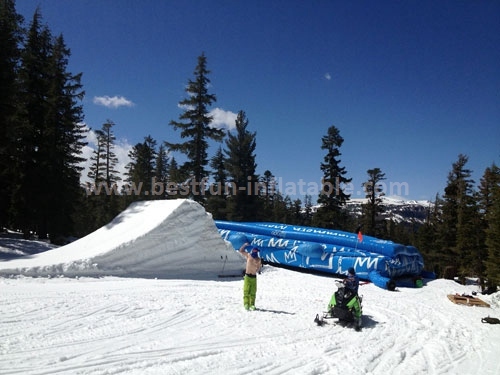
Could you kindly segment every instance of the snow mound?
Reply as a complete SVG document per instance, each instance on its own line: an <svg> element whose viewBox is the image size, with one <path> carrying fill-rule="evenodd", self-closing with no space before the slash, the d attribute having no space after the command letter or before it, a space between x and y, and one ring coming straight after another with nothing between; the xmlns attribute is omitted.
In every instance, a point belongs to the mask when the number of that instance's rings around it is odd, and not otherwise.
<svg viewBox="0 0 500 375"><path fill-rule="evenodd" d="M14 259L0 262L0 275L21 275L38 277L57 276L75 277L80 276L98 277L102 276L143 277L154 278L213 279L223 275L240 275L244 267L243 259L221 238L210 214L206 212L202 206L191 200L176 200L146 201L132 203L129 207L108 224L83 238L64 246L20 259Z"/></svg>

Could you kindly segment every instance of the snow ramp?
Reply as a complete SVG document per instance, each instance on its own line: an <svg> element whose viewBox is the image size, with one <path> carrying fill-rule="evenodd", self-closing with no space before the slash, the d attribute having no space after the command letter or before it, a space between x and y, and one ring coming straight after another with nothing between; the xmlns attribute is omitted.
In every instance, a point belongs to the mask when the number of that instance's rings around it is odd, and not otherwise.
<svg viewBox="0 0 500 375"><path fill-rule="evenodd" d="M244 268L244 261L219 234L211 215L199 204L191 200L179 199L175 200L143 201L133 203L108 224L82 238L67 245L34 255L0 262L0 276L22 275L36 277L62 276L73 277L84 276L95 277L108 276L177 279L214 279L236 275L241 275Z"/></svg>

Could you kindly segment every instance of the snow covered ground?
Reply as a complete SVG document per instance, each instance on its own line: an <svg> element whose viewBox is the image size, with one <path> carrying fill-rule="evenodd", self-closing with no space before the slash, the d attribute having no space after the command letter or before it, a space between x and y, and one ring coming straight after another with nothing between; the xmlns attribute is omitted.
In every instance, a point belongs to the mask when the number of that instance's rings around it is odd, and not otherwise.
<svg viewBox="0 0 500 375"><path fill-rule="evenodd" d="M144 231L137 230L124 240L125 233L112 237L109 230L99 232L107 242L107 251L88 250L88 241L77 241L65 247L0 262L0 337L0 374L304 374L500 374L500 325L481 324L481 318L488 316L500 318L500 293L479 297L490 304L490 308L455 305L447 299L447 294L471 294L478 288L440 279L428 281L423 288L401 288L393 293L368 283L359 287L363 300L363 328L361 332L335 325L316 326L313 321L316 314L324 310L334 289L334 278L309 274L266 266L258 278L257 311L244 311L242 304L242 279L237 277L213 278L210 272L200 272L197 278L193 270L204 268L198 265L208 259L206 269L219 273L225 246L213 242L205 249L186 247L184 243L200 243L198 236L211 239L216 230L203 219L188 223L181 218L197 208L183 203L172 209L176 219L172 220L167 208L145 212L138 206L135 214L122 215L114 226L132 231L140 222L155 221ZM0 237L0 251L14 255L22 253L23 243ZM149 232L158 234L151 237L154 262L145 261L140 249L147 249ZM189 277L179 277L169 271L175 270L175 260L184 268L190 262L197 266L187 268ZM110 262L120 260L120 248L129 260L122 262L118 275L102 276L116 269ZM170 235L162 241L177 243L163 248L164 256L159 256L161 241L157 237L162 230ZM94 231L92 242L98 247L98 235ZM31 242L28 252L34 254L35 242ZM186 235L185 227L190 225L193 235ZM146 274L148 278L139 278L138 274ZM71 250L71 256L60 252ZM185 254L181 260L179 249Z"/></svg>

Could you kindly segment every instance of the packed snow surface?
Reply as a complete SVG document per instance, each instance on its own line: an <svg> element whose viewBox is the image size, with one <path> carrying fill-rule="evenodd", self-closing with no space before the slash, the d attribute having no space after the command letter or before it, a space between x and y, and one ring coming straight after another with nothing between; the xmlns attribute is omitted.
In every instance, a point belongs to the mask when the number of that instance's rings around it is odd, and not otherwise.
<svg viewBox="0 0 500 375"><path fill-rule="evenodd" d="M448 300L447 294L471 294L479 289L473 285L464 286L449 280L428 280L423 288L400 288L392 293L368 283L359 287L363 298L363 328L361 332L338 325L316 326L313 320L317 313L321 314L335 289L333 277L320 276L266 266L258 277L257 311L244 311L242 304L243 280L239 277L212 278L202 271L197 277L188 266L189 277L168 277L172 273L164 272L154 279L154 274L168 265L167 271L174 268L178 259L182 268L189 264L198 265L213 257L210 251L214 246L194 250L186 245L205 241L218 231L205 220L186 221L178 211L199 211L196 205L181 202L171 209L177 220L169 220L168 207L146 212L138 207L135 214L122 215L118 227L140 218L126 231L111 235L111 229L107 228L108 251L89 249L88 242L80 240L70 245L72 256L61 253L61 248L0 262L5 277L0 279L0 374L290 374L500 374L500 325L483 324L480 319L487 316L500 318L500 293L477 296L489 304L491 308L456 305ZM106 270L115 270L109 262L121 259L116 254L121 249L132 258L129 242L147 249L149 233L159 226L169 233L162 241L151 235L151 248L157 248L165 242L166 259L173 253L170 263L154 252L156 263L138 257L139 266L129 260L128 268L121 266L120 275L104 276ZM5 253L17 246L16 252L22 252L22 242L0 238L0 251ZM223 244L216 245L218 262L208 268L218 272L226 250ZM80 276L67 264L76 264L89 269ZM151 229L132 233L138 222ZM71 278L64 275L64 269L70 269ZM60 271L49 277L47 270ZM58 267L50 267L49 256ZM160 215L164 217L159 222L153 213ZM138 278L138 274L146 274L148 278ZM31 254L36 243L31 242ZM185 232L188 225L192 235ZM98 258L98 266L91 266Z"/></svg>

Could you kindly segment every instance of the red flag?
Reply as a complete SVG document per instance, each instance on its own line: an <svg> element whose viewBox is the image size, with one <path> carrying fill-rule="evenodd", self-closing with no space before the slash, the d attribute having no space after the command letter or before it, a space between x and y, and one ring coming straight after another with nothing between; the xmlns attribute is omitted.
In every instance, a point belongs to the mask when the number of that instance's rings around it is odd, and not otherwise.
<svg viewBox="0 0 500 375"><path fill-rule="evenodd" d="M361 231L358 231L358 235L357 235L359 243L360 242L362 242L363 238L362 233Z"/></svg>

